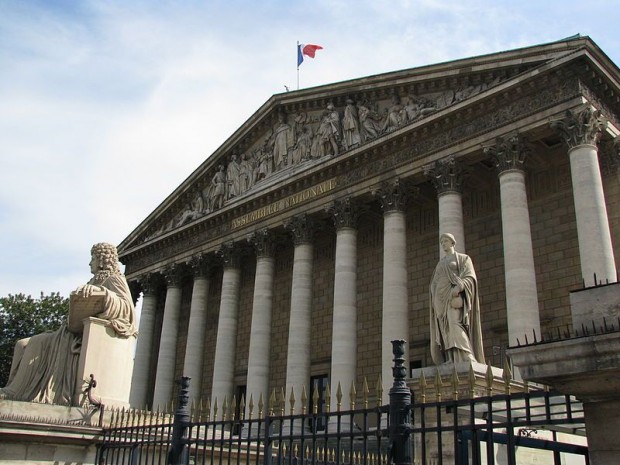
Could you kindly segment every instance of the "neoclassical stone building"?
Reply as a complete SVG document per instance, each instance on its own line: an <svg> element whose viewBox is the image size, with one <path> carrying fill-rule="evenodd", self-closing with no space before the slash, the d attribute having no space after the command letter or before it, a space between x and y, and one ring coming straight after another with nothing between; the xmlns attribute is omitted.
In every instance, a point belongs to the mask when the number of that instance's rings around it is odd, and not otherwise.
<svg viewBox="0 0 620 465"><path fill-rule="evenodd" d="M137 407L169 404L180 375L191 376L193 399L225 398L245 393L247 399L284 389L300 398L302 386L341 385L346 406L352 382L360 391L363 380L391 379L391 339L406 339L411 367L429 366L429 280L439 256L439 232L450 232L457 238L457 250L472 256L478 279L484 349L487 361L500 365L504 349L519 340L570 325L569 291L599 282L616 281L620 242L620 168L616 138L620 130L620 71L590 38L578 37L541 45L274 95L263 105L118 246L133 291L144 293L130 403Z"/></svg>

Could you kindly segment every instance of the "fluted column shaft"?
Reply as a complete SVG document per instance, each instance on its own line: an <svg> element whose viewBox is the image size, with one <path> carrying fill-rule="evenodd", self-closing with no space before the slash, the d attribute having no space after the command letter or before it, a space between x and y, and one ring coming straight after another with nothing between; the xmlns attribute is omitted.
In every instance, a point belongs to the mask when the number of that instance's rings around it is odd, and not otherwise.
<svg viewBox="0 0 620 465"><path fill-rule="evenodd" d="M140 314L139 335L137 339L136 350L134 362L130 398L130 407L142 409L147 406L148 398L149 381L151 376L150 372L155 325L155 313L157 305L156 288L155 281L150 275L145 277L140 281L143 291L142 309Z"/></svg>
<svg viewBox="0 0 620 465"><path fill-rule="evenodd" d="M409 340L408 302L407 285L407 261L405 204L407 196L405 188L400 180L389 183L385 183L378 191L384 213L384 231L382 325L381 347L382 357L382 382L386 387L392 379L392 340ZM388 402L388 389L384 389L383 401ZM408 365L408 352L405 356Z"/></svg>
<svg viewBox="0 0 620 465"><path fill-rule="evenodd" d="M198 403L201 397L202 387L205 334L207 318L207 300L209 291L210 281L208 275L208 265L205 257L197 256L190 262L194 275L194 279L192 292L188 330L185 354L183 375L191 378L189 393L190 402Z"/></svg>
<svg viewBox="0 0 620 465"><path fill-rule="evenodd" d="M167 281L167 289L164 310L164 314L161 334L153 400L153 408L164 408L169 405L172 399L174 380L179 320L182 294L180 284L180 275L179 270L173 267L165 272L165 276Z"/></svg>
<svg viewBox="0 0 620 465"><path fill-rule="evenodd" d="M342 409L348 409L350 405L350 387L355 380L357 360L357 231L356 227L357 212L348 199L335 204L332 211L337 230L336 238L334 290L332 336L331 377L332 398L335 399L339 382L342 389Z"/></svg>
<svg viewBox="0 0 620 465"><path fill-rule="evenodd" d="M313 265L313 246L311 242L313 229L309 219L304 214L295 218L286 225L293 235L295 244L294 251L292 284L286 371L286 395L289 396L292 388L298 400L304 387L308 388L310 377L311 337L311 324ZM301 402L296 402L295 413L300 413L302 407Z"/></svg>
<svg viewBox="0 0 620 465"><path fill-rule="evenodd" d="M550 125L561 133L568 145L577 228L583 282L587 287L602 282L616 282L617 275L602 181L598 159L597 141L606 124L599 112L588 106L571 111L568 111L564 119ZM595 274L597 283L594 279Z"/></svg>
<svg viewBox="0 0 620 465"><path fill-rule="evenodd" d="M425 173L430 179L438 194L438 205L439 235L446 233L450 233L455 237L456 243L455 249L459 252L466 253L462 201L462 194L463 172L461 165L456 161L454 155L424 168ZM439 250L439 256L443 256L443 250L440 245Z"/></svg>
<svg viewBox="0 0 620 465"><path fill-rule="evenodd" d="M231 244L225 244L220 251L224 262L224 266L216 345L213 375L212 394L213 403L217 398L219 407L221 407L225 397L230 403L233 394L235 365L236 341L238 322L240 277L239 257Z"/></svg>
<svg viewBox="0 0 620 465"><path fill-rule="evenodd" d="M274 270L275 262L272 256L272 244L267 231L263 230L254 234L252 238L257 253L257 257L249 348L248 363L246 405L246 418L249 413L250 406L249 401L252 397L254 405L258 405L261 393L266 406L269 396L269 376L270 362L273 291Z"/></svg>
<svg viewBox="0 0 620 465"><path fill-rule="evenodd" d="M493 156L499 174L505 277L508 336L510 346L517 345L517 339L523 341L525 335L540 335L540 320L535 268L525 178L523 167L528 149L524 140L518 134L503 138L498 138L495 146L489 148L485 151Z"/></svg>
<svg viewBox="0 0 620 465"><path fill-rule="evenodd" d="M617 281L617 275L601 175L598 160L597 146L585 144L571 148L569 152L574 200L580 255L582 274L586 287L595 285L594 274L598 282L613 282Z"/></svg>

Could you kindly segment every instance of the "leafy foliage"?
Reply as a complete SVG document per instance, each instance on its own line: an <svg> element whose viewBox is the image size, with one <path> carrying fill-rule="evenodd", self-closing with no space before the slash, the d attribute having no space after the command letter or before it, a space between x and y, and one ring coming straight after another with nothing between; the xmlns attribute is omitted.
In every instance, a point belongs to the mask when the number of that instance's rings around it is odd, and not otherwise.
<svg viewBox="0 0 620 465"><path fill-rule="evenodd" d="M41 294L40 299L33 299L30 295L26 296L22 293L14 295L10 294L6 297L0 297L0 386L5 386L8 379L15 343L20 339L44 332L56 330L66 321L69 309L69 299L61 297L59 293L52 293L48 295Z"/></svg>

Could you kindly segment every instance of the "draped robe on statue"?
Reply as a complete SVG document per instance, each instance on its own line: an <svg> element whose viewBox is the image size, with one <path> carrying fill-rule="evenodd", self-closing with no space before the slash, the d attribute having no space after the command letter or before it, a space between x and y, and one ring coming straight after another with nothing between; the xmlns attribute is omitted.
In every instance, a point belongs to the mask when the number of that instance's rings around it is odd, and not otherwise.
<svg viewBox="0 0 620 465"><path fill-rule="evenodd" d="M451 361L455 362L471 360L484 364L484 358L481 333L477 279L471 259L468 255L460 253L443 257L436 266L431 282L430 291L430 302L431 356L434 363L439 364ZM461 308L454 308L455 299L452 295L453 286L461 285L463 289L459 296Z"/></svg>
<svg viewBox="0 0 620 465"><path fill-rule="evenodd" d="M24 341L26 345L20 358L13 361L9 381L6 387L0 389L0 393L9 399L63 405L71 405L74 401L76 392L78 365L82 340L82 335L69 332L66 322L56 331L38 334ZM104 290L104 311L94 316L109 321L110 326L119 337L127 338L136 334L134 307L133 302L125 277L120 272L93 277L88 284L99 286Z"/></svg>

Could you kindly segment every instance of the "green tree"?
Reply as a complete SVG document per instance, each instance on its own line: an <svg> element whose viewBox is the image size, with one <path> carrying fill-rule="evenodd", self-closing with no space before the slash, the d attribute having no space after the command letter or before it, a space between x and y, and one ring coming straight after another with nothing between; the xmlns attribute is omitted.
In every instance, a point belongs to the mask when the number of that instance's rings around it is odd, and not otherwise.
<svg viewBox="0 0 620 465"><path fill-rule="evenodd" d="M15 295L10 294L6 297L0 297L0 386L6 385L10 370L14 346L17 340L47 331L52 331L58 329L62 323L66 321L69 309L69 299L63 297L58 293L52 293L48 295L41 294L40 300L20 293Z"/></svg>

